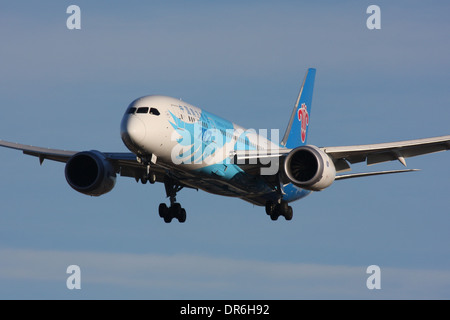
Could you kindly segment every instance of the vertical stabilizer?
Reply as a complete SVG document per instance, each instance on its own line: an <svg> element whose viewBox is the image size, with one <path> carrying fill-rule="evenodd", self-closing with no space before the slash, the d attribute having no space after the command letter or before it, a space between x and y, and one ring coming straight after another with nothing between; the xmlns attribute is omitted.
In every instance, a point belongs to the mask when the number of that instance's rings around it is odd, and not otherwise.
<svg viewBox="0 0 450 320"><path fill-rule="evenodd" d="M306 74L292 113L284 136L281 142L282 146L292 149L306 144L309 124L310 119L312 99L314 83L316 73L316 69L312 68L309 68Z"/></svg>

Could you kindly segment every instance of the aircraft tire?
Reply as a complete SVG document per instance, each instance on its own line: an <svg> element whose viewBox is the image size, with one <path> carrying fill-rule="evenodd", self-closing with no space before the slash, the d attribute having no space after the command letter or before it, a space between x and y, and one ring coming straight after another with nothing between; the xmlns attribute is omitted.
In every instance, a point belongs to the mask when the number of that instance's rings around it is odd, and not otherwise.
<svg viewBox="0 0 450 320"><path fill-rule="evenodd" d="M267 201L265 207L266 212L269 216L273 214L275 209L275 204L271 201Z"/></svg>
<svg viewBox="0 0 450 320"><path fill-rule="evenodd" d="M181 211L181 209L182 209L180 204L178 203L173 203L173 206L172 204L169 210L171 212L172 216L177 217L180 215Z"/></svg>
<svg viewBox="0 0 450 320"><path fill-rule="evenodd" d="M162 219L163 218L168 215L169 209L165 203L161 203L159 206L159 215Z"/></svg>
<svg viewBox="0 0 450 320"><path fill-rule="evenodd" d="M148 177L148 180L150 184L154 184L156 181L156 177L155 173L151 172Z"/></svg>
<svg viewBox="0 0 450 320"><path fill-rule="evenodd" d="M288 210L287 211L284 215L285 219L288 221L292 220L293 216L293 210L291 206L288 206Z"/></svg>
<svg viewBox="0 0 450 320"><path fill-rule="evenodd" d="M287 202L283 201L280 201L282 202L278 205L277 206L276 210L278 211L279 215L281 215L285 216L289 209L288 209L289 207Z"/></svg>
<svg viewBox="0 0 450 320"><path fill-rule="evenodd" d="M184 223L186 220L186 210L183 208L181 208L179 216L177 218L180 223Z"/></svg>

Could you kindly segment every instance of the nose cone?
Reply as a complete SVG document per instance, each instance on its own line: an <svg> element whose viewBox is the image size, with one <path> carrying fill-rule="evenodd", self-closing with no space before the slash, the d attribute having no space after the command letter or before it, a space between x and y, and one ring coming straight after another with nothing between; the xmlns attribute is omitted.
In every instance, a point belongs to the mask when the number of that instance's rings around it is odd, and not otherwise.
<svg viewBox="0 0 450 320"><path fill-rule="evenodd" d="M146 129L143 121L134 115L126 115L123 119L121 125L121 136L123 141L127 147L131 150L136 149L136 146L141 146L145 138L146 134Z"/></svg>

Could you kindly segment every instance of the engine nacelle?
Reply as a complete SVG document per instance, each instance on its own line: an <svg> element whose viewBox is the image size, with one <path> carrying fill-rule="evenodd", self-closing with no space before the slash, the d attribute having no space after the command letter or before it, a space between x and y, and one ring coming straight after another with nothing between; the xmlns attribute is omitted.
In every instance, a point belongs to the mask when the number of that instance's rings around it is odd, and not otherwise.
<svg viewBox="0 0 450 320"><path fill-rule="evenodd" d="M73 189L81 193L92 196L99 196L107 193L111 191L115 185L116 175L114 168L101 152L97 151L87 151L78 153L72 156L68 161L65 168L65 176L68 183Z"/></svg>
<svg viewBox="0 0 450 320"><path fill-rule="evenodd" d="M291 151L286 158L284 164L284 174L293 184L301 188L314 191L320 191L330 186L334 182L336 175L336 170L333 162L328 155L315 146L309 145L299 147Z"/></svg>

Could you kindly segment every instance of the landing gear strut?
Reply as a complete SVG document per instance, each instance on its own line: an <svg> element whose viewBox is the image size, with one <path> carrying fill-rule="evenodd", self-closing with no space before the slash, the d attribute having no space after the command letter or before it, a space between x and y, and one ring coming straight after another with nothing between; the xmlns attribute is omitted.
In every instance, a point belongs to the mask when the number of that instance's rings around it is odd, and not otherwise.
<svg viewBox="0 0 450 320"><path fill-rule="evenodd" d="M167 176L164 179L164 183L166 191L166 195L170 198L170 208L164 203L159 204L159 214L161 218L163 218L166 223L170 223L174 217L181 223L184 223L186 220L186 213L185 209L181 207L180 203L176 203L176 193L184 187L177 184L177 181Z"/></svg>
<svg viewBox="0 0 450 320"><path fill-rule="evenodd" d="M151 164L155 164L157 159L155 155L151 155L150 158L144 157L137 157L137 161L141 164L146 166L146 174L141 177L140 179L142 184L147 184L145 183L150 182L150 184L154 184L156 181L156 175L151 169ZM138 177L137 180L138 182Z"/></svg>
<svg viewBox="0 0 450 320"><path fill-rule="evenodd" d="M293 216L293 210L291 206L289 206L287 202L283 201L279 203L275 203L271 201L267 201L266 204L266 212L270 217L273 221L277 220L279 216L284 216L287 221L292 220Z"/></svg>

